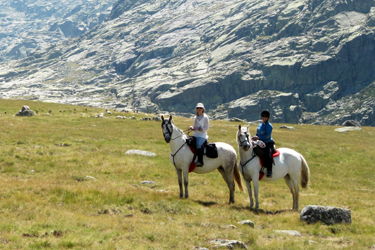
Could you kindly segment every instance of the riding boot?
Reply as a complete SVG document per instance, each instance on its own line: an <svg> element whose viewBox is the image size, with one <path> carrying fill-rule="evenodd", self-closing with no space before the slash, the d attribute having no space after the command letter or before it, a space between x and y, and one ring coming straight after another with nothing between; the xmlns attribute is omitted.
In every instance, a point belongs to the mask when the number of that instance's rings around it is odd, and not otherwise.
<svg viewBox="0 0 375 250"><path fill-rule="evenodd" d="M267 170L267 174L266 176L270 178L272 178L272 159L267 158L266 163L265 161L265 165Z"/></svg>
<svg viewBox="0 0 375 250"><path fill-rule="evenodd" d="M197 158L198 158L196 162L195 163L196 167L202 167L203 165L203 158L204 148L200 148L198 149L197 150Z"/></svg>
<svg viewBox="0 0 375 250"><path fill-rule="evenodd" d="M266 176L270 178L272 178L272 165L271 168L267 168L267 175Z"/></svg>

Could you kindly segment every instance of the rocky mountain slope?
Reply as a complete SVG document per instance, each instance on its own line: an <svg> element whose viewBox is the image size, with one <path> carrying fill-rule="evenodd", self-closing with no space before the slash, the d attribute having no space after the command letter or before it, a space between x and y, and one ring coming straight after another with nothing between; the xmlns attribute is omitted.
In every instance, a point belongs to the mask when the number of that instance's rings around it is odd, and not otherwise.
<svg viewBox="0 0 375 250"><path fill-rule="evenodd" d="M115 0L16 0L1 0L0 5L0 61L19 59L23 58L33 52L45 47L49 47L54 43L71 38L78 37L90 29L103 22L110 13Z"/></svg>
<svg viewBox="0 0 375 250"><path fill-rule="evenodd" d="M213 118L227 118L236 117L250 121L259 119L260 110L267 108L272 112L274 122L330 124L340 124L347 119L355 119L363 125L375 125L374 109L375 103L375 41L374 37L375 15L375 1L363 0L273 0L265 1L225 0L138 0L117 0L107 20L79 37L30 54L27 58L2 64L0 68L0 98L18 97L58 102L121 108L136 108L145 112L167 111L183 114L192 114L196 102L203 102Z"/></svg>

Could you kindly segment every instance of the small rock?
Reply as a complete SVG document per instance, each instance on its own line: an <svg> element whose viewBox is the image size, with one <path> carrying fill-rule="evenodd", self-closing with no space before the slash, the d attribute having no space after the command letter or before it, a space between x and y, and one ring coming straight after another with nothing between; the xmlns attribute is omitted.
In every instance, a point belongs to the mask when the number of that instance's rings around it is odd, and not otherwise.
<svg viewBox="0 0 375 250"><path fill-rule="evenodd" d="M287 234L293 236L301 236L301 235L298 231L290 230L274 230L274 232L283 234Z"/></svg>
<svg viewBox="0 0 375 250"><path fill-rule="evenodd" d="M290 129L294 130L295 128L291 126L290 127L285 125L281 126L278 128L285 129Z"/></svg>
<svg viewBox="0 0 375 250"><path fill-rule="evenodd" d="M152 181L143 181L140 183L145 184L152 184L156 182Z"/></svg>
<svg viewBox="0 0 375 250"><path fill-rule="evenodd" d="M244 220L240 222L237 222L242 225L248 225L253 228L254 228L254 223L252 221L248 220Z"/></svg>
<svg viewBox="0 0 375 250"><path fill-rule="evenodd" d="M156 154L151 152L138 150L133 149L131 150L126 151L125 155L126 154L136 154L146 156L156 156Z"/></svg>
<svg viewBox="0 0 375 250"><path fill-rule="evenodd" d="M248 249L248 247L243 243L237 240L218 239L217 239L214 240L210 242L215 248L220 247L225 247L229 249L238 248Z"/></svg>

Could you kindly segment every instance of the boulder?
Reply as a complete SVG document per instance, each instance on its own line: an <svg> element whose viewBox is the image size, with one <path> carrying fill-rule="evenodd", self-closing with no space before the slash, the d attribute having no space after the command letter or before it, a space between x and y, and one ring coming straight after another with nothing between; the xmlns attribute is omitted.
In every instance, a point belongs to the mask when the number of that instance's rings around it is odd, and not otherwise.
<svg viewBox="0 0 375 250"><path fill-rule="evenodd" d="M320 221L327 225L330 225L338 223L342 223L351 224L351 211L347 209L340 208L327 206L307 205L301 212L301 213L300 217L301 221L305 221L309 224L312 224L317 222Z"/></svg>
<svg viewBox="0 0 375 250"><path fill-rule="evenodd" d="M32 110L31 111L29 107L25 105L26 106L23 106L21 110L15 115L17 116L35 116L34 112Z"/></svg>
<svg viewBox="0 0 375 250"><path fill-rule="evenodd" d="M344 126L348 126L361 127L361 125L358 121L352 120L347 120L341 125Z"/></svg>

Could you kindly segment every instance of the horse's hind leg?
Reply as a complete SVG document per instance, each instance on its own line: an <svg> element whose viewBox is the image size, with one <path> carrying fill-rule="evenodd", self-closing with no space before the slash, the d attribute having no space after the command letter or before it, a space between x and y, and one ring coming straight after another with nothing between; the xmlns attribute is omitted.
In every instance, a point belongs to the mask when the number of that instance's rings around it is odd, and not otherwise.
<svg viewBox="0 0 375 250"><path fill-rule="evenodd" d="M234 203L235 203L234 197L234 193L235 185L233 177L233 173L227 173L227 171L225 171L223 167L219 167L218 170L227 184L228 187L230 192L229 204Z"/></svg>
<svg viewBox="0 0 375 250"><path fill-rule="evenodd" d="M290 178L289 174L285 176L284 179L287 185L290 189L292 195L293 201L293 205L292 210L297 210L298 212L298 184L297 182L297 187L295 187L294 181Z"/></svg>

